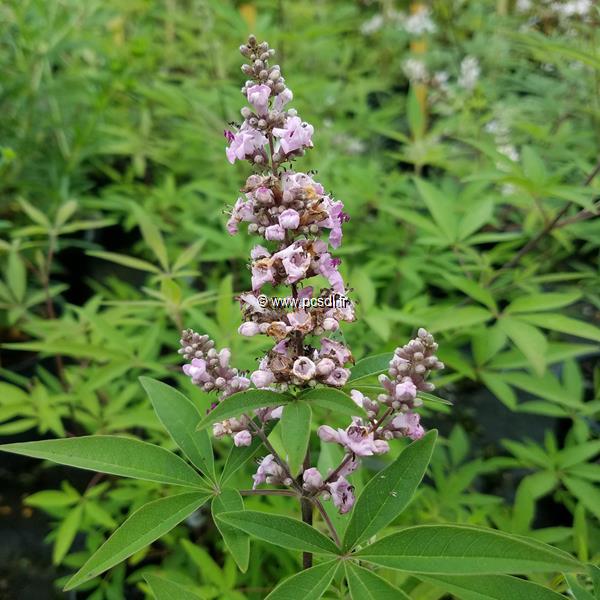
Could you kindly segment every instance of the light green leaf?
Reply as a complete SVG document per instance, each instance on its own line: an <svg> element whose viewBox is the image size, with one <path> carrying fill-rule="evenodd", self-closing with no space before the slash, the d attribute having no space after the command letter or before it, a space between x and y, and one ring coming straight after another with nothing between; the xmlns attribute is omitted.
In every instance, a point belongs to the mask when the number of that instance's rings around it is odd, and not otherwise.
<svg viewBox="0 0 600 600"><path fill-rule="evenodd" d="M198 429L204 429L216 422L239 416L244 413L250 412L256 409L284 405L294 400L293 397L289 395L266 390L251 389L233 394L222 401L198 424Z"/></svg>
<svg viewBox="0 0 600 600"><path fill-rule="evenodd" d="M419 576L419 579L435 584L445 592L454 594L463 600L564 600L564 596L535 583L508 575L469 576L433 575L431 576Z"/></svg>
<svg viewBox="0 0 600 600"><path fill-rule="evenodd" d="M342 415L353 416L364 413L363 409L357 406L348 395L339 389L323 387L314 388L300 395L297 399L310 403L310 405L320 407L331 411L335 414Z"/></svg>
<svg viewBox="0 0 600 600"><path fill-rule="evenodd" d="M404 509L408 505L424 475L430 460L437 437L437 430L431 430L423 438L408 445L393 463L374 476L369 482L358 499L353 509L351 519L346 530L343 542L344 549L349 550L362 541L374 535L394 520Z"/></svg>
<svg viewBox="0 0 600 600"><path fill-rule="evenodd" d="M214 467L214 459L211 441L207 431L196 431L196 426L202 417L200 410L186 397L173 387L159 381L146 377L141 377L140 381L149 396L156 414L175 442L193 464L208 477L214 481L216 477Z"/></svg>
<svg viewBox="0 0 600 600"><path fill-rule="evenodd" d="M546 311L567 306L578 300L581 296L581 292L570 292L566 293L554 293L534 294L526 296L522 296L511 302L504 311L506 314L510 314Z"/></svg>
<svg viewBox="0 0 600 600"><path fill-rule="evenodd" d="M476 363L480 366L485 364L492 358L505 346L507 338L506 334L500 329L496 323L494 325L476 330L472 337L472 345L473 353Z"/></svg>
<svg viewBox="0 0 600 600"><path fill-rule="evenodd" d="M457 276L446 274L444 274L444 277L452 286L466 294L478 302L484 305L492 311L497 312L497 305L490 291L479 284L475 280Z"/></svg>
<svg viewBox="0 0 600 600"><path fill-rule="evenodd" d="M457 218L451 202L441 191L428 182L422 179L415 178L415 184L421 197L425 203L435 222L445 234L449 242L456 241L457 235Z"/></svg>
<svg viewBox="0 0 600 600"><path fill-rule="evenodd" d="M21 207L30 219L47 230L51 230L51 225L49 220L45 214L23 198L19 198L18 201Z"/></svg>
<svg viewBox="0 0 600 600"><path fill-rule="evenodd" d="M566 476L561 479L567 488L586 508L590 512L595 515L596 518L600 520L600 488L591 484L586 481L574 477Z"/></svg>
<svg viewBox="0 0 600 600"><path fill-rule="evenodd" d="M257 511L237 511L219 514L217 519L240 529L253 536L273 544L290 549L317 553L338 554L339 550L333 541L314 528L296 519Z"/></svg>
<svg viewBox="0 0 600 600"><path fill-rule="evenodd" d="M189 465L176 455L158 446L130 438L105 435L107 436L88 436L8 444L0 446L1 451L47 460L66 465L99 472L168 484L192 487L204 487L204 481Z"/></svg>
<svg viewBox="0 0 600 600"><path fill-rule="evenodd" d="M384 354L370 356L359 361L355 365L351 370L351 374L348 381L349 385L352 382L374 375L380 374L388 369L390 360L393 358L393 353L386 353Z"/></svg>
<svg viewBox="0 0 600 600"><path fill-rule="evenodd" d="M543 334L537 328L522 321L511 317L504 317L498 321L499 326L514 343L517 347L522 352L539 375L544 373L546 366L546 361L547 341Z"/></svg>
<svg viewBox="0 0 600 600"><path fill-rule="evenodd" d="M521 319L533 325L574 336L592 340L600 343L600 329L592 324L568 317L562 314L550 313L542 314L526 314L520 315Z"/></svg>
<svg viewBox="0 0 600 600"><path fill-rule="evenodd" d="M337 561L329 561L305 570L284 580L264 599L267 600L317 600L322 597L329 587L339 565Z"/></svg>
<svg viewBox="0 0 600 600"><path fill-rule="evenodd" d="M202 600L202 596L186 587L178 583L153 574L145 574L144 577L156 600Z"/></svg>
<svg viewBox="0 0 600 600"><path fill-rule="evenodd" d="M346 562L345 567L346 575L352 600L410 600L410 596L398 588L392 585L384 579L373 572L358 565L352 562Z"/></svg>
<svg viewBox="0 0 600 600"><path fill-rule="evenodd" d="M151 263L147 261L134 257L117 253L100 251L87 251L85 254L113 262L133 269L155 273L160 273L160 269Z"/></svg>
<svg viewBox="0 0 600 600"><path fill-rule="evenodd" d="M358 552L356 558L404 572L457 575L512 573L516 574L527 573L561 571L572 572L581 571L582 565L567 553L532 539L511 535L494 530L457 525L423 525L408 528L384 538Z"/></svg>
<svg viewBox="0 0 600 600"><path fill-rule="evenodd" d="M67 515L58 528L54 545L52 557L53 564L60 564L63 559L69 550L74 540L81 522L83 511L83 507L81 504L74 507Z"/></svg>
<svg viewBox="0 0 600 600"><path fill-rule="evenodd" d="M238 491L234 489L223 489L221 493L213 498L211 508L214 521L222 536L227 547L231 553L239 568L242 572L246 572L248 567L250 547L249 545L250 541L248 535L237 528L231 526L217 518L220 514L227 512L240 511L244 511L244 503L242 498Z"/></svg>
<svg viewBox="0 0 600 600"><path fill-rule="evenodd" d="M493 315L489 310L476 306L469 306L461 308L455 307L441 310L431 317L428 323L428 329L432 332L438 332L450 330L461 329L489 321Z"/></svg>
<svg viewBox="0 0 600 600"><path fill-rule="evenodd" d="M522 159L523 171L526 177L536 186L541 186L548 180L548 174L544 162L534 148L530 146L524 146L522 150Z"/></svg>
<svg viewBox="0 0 600 600"><path fill-rule="evenodd" d="M600 451L600 440L595 440L575 445L561 450L558 456L557 463L561 469L567 469L579 463L582 463L596 456Z"/></svg>
<svg viewBox="0 0 600 600"><path fill-rule="evenodd" d="M16 249L17 248L12 248L8 256L8 260L6 276L8 285L15 299L19 302L21 302L25 296L27 285L26 271L24 263Z"/></svg>
<svg viewBox="0 0 600 600"><path fill-rule="evenodd" d="M67 583L63 591L68 591L95 577L144 548L169 531L205 503L211 495L198 492L188 492L159 499L146 504L132 514L86 562L76 574Z"/></svg>
<svg viewBox="0 0 600 600"><path fill-rule="evenodd" d="M64 507L74 504L78 500L77 496L68 494L64 492L56 490L45 490L33 494L29 496L24 500L24 504L35 507L45 508Z"/></svg>
<svg viewBox="0 0 600 600"><path fill-rule="evenodd" d="M169 264L167 252L163 237L159 229L151 219L149 215L145 213L139 205L135 204L133 208L145 242L151 249L165 271L168 270Z"/></svg>
<svg viewBox="0 0 600 600"><path fill-rule="evenodd" d="M284 406L281 421L281 436L283 445L287 454L288 462L292 475L296 476L300 470L307 451L310 435L312 411L308 404L299 400Z"/></svg>

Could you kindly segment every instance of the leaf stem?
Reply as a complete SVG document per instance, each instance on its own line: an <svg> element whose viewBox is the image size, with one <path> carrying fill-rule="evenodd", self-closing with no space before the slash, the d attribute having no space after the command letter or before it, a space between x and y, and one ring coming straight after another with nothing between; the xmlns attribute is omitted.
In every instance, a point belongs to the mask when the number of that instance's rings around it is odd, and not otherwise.
<svg viewBox="0 0 600 600"><path fill-rule="evenodd" d="M279 489L246 489L242 490L239 490L239 493L244 496L259 495L290 496L294 497L298 495L291 490Z"/></svg>
<svg viewBox="0 0 600 600"><path fill-rule="evenodd" d="M338 546L342 546L337 532L334 525L326 511L322 503L316 497L311 500L317 508L321 516L327 525L333 539Z"/></svg>

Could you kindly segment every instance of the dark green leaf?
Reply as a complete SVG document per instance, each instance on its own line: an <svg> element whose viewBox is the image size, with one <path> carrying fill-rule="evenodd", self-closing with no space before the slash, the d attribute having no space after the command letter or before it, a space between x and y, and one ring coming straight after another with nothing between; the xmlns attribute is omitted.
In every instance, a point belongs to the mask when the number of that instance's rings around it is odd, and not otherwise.
<svg viewBox="0 0 600 600"><path fill-rule="evenodd" d="M432 430L421 439L412 443L405 448L394 462L372 478L359 497L353 509L351 519L346 530L343 542L344 547L347 551L362 541L374 535L394 520L404 509L408 505L424 475L430 460L437 436L437 431Z"/></svg>
<svg viewBox="0 0 600 600"><path fill-rule="evenodd" d="M288 462L292 475L296 476L301 468L308 446L310 435L311 419L312 413L309 405L302 401L298 400L289 404L284 407L281 419L281 436L283 445L287 455Z"/></svg>
<svg viewBox="0 0 600 600"><path fill-rule="evenodd" d="M329 587L339 565L336 561L329 561L313 567L312 567L286 579L275 588L264 600L317 600L322 597Z"/></svg>
<svg viewBox="0 0 600 600"><path fill-rule="evenodd" d="M352 600L410 600L410 596L398 588L392 585L384 579L373 572L358 565L352 562L346 562L346 575Z"/></svg>
<svg viewBox="0 0 600 600"><path fill-rule="evenodd" d="M116 436L86 436L63 439L8 444L0 446L0 450L30 457L48 460L61 464L99 472L168 484L205 488L204 480L186 463L176 455L160 447L134 439Z"/></svg>
<svg viewBox="0 0 600 600"><path fill-rule="evenodd" d="M146 377L141 377L140 381L149 396L157 416L178 446L195 466L213 481L215 480L214 461L211 441L207 431L196 431L196 425L202 418L199 410L191 401L178 391L165 383Z"/></svg>
<svg viewBox="0 0 600 600"><path fill-rule="evenodd" d="M64 589L68 591L97 576L153 542L160 537L165 534L205 503L210 495L197 492L188 492L159 499L146 504L132 514L86 562L81 568L67 583Z"/></svg>
<svg viewBox="0 0 600 600"><path fill-rule="evenodd" d="M393 357L393 353L386 353L384 354L376 355L365 358L357 362L351 370L351 374L348 383L356 381L360 379L381 373L388 370L389 362Z"/></svg>
<svg viewBox="0 0 600 600"><path fill-rule="evenodd" d="M227 547L231 553L241 571L246 572L248 565L250 548L248 535L237 528L233 527L218 519L217 516L225 512L244 511L244 503L242 498L238 491L234 489L223 489L221 493L213 498L211 508L214 521L222 536Z"/></svg>
<svg viewBox="0 0 600 600"><path fill-rule="evenodd" d="M156 600L202 600L202 596L186 587L176 582L151 574L146 574L144 577Z"/></svg>
<svg viewBox="0 0 600 600"><path fill-rule="evenodd" d="M238 511L219 514L217 519L222 521L264 541L290 549L318 553L337 554L339 550L333 541L314 528L298 520L288 517L255 511Z"/></svg>

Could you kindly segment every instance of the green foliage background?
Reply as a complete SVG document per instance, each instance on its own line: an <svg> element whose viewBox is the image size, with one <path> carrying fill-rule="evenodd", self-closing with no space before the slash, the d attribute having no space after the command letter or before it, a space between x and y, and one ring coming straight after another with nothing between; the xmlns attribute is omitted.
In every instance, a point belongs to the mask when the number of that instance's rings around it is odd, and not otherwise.
<svg viewBox="0 0 600 600"><path fill-rule="evenodd" d="M407 2L224 2L216 0L9 0L0 6L0 281L1 333L0 434L5 441L89 433L126 433L171 447L137 379L141 374L175 381L204 411L211 403L178 373L177 330L190 326L231 347L238 366L251 369L266 343L237 336L239 317L233 295L249 287L247 261L252 239L225 233L223 210L234 203L247 166L226 163L222 128L239 117L241 76L237 48L251 29L274 46L301 116L316 126L315 148L297 168L318 170L318 179L344 203L351 218L345 229L342 270L359 303L359 321L344 330L356 357L392 350L422 325L437 336L447 372L436 384L455 406L430 405L423 420L428 427L441 426L445 441L436 449L428 481L399 524L438 522L485 524L509 532L533 535L590 561L598 560L600 507L598 355L599 346L598 199L600 192L600 15L561 20L541 2L524 14L511 1L433 1L430 8L438 30L419 45L399 26L394 11L410 9ZM115 599L146 591L142 573L158 564L182 582L198 586L206 598L261 598L284 575L297 569L297 556L254 541L248 573L240 574L221 546L209 515L201 513L106 577L86 584L89 597ZM59 576L79 566L128 512L162 493L160 485L98 478L62 484L24 500L49 514L52 557ZM424 60L430 73L448 72L448 86L409 83L402 66L408 57ZM386 576L417 599L445 597L439 582L415 580L390 571ZM467 55L478 58L482 74L472 91L459 86L460 64ZM537 578L560 592L588 583L548 579ZM335 461L332 448L314 446L323 470ZM285 498L268 499L276 512L296 511ZM363 24L382 14L382 27L367 34ZM344 423L348 417L323 413L314 420ZM240 485L248 485L250 471L238 474ZM375 470L387 463L379 458L366 464ZM505 155L508 145L519 154L516 161ZM228 443L218 442L222 462ZM248 509L265 501L250 499Z"/></svg>

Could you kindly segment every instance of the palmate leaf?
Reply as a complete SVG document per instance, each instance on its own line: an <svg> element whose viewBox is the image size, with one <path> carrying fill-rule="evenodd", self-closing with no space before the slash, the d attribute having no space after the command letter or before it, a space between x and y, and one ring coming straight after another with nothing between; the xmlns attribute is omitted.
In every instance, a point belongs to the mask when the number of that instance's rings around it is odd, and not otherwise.
<svg viewBox="0 0 600 600"><path fill-rule="evenodd" d="M348 583L352 600L410 600L410 597L404 592L373 572L358 565L352 562L347 562L345 565L346 576Z"/></svg>
<svg viewBox="0 0 600 600"><path fill-rule="evenodd" d="M239 529L231 526L224 522L217 519L218 515L227 512L244 510L244 503L242 497L238 491L234 489L223 489L221 493L213 498L211 508L213 519L224 540L225 544L231 553L238 566L242 572L246 572L248 566L250 549L249 544L250 540L247 534Z"/></svg>
<svg viewBox="0 0 600 600"><path fill-rule="evenodd" d="M217 519L227 524L240 529L253 536L273 544L294 550L325 554L339 554L339 549L334 542L316 529L296 519L255 511L237 511L218 514Z"/></svg>
<svg viewBox="0 0 600 600"><path fill-rule="evenodd" d="M57 463L93 471L168 484L199 488L206 488L205 481L184 460L172 453L158 446L138 440L119 436L103 436L86 436L61 439L7 444L0 447L1 451L52 461Z"/></svg>
<svg viewBox="0 0 600 600"><path fill-rule="evenodd" d="M253 389L237 393L230 396L219 403L198 425L198 429L204 429L217 422L244 414L260 408L270 407L284 405L294 400L292 396L267 390L258 390Z"/></svg>
<svg viewBox="0 0 600 600"><path fill-rule="evenodd" d="M151 590L156 600L203 600L203 596L178 583L156 575L150 574L145 574L144 578Z"/></svg>
<svg viewBox="0 0 600 600"><path fill-rule="evenodd" d="M287 455L288 462L292 475L296 476L301 468L309 443L312 412L310 406L305 402L298 400L285 406L284 407L281 419L281 436L283 445Z"/></svg>
<svg viewBox="0 0 600 600"><path fill-rule="evenodd" d="M201 471L212 480L216 479L214 468L214 459L211 441L207 431L196 431L196 425L201 420L202 416L198 408L186 397L178 391L165 383L146 377L141 377L140 381L151 401L158 418L187 458Z"/></svg>
<svg viewBox="0 0 600 600"><path fill-rule="evenodd" d="M395 519L404 509L408 505L424 475L431 457L437 436L437 430L432 430L421 439L412 443L405 448L394 462L373 477L369 482L358 499L353 509L351 519L346 530L343 543L344 550L348 550L355 546L363 540L372 536Z"/></svg>
<svg viewBox="0 0 600 600"><path fill-rule="evenodd" d="M81 568L67 583L64 590L68 591L97 576L153 542L160 537L165 534L205 503L211 494L199 492L186 492L180 494L159 499L146 504L132 514L86 562Z"/></svg>
<svg viewBox="0 0 600 600"><path fill-rule="evenodd" d="M386 537L363 549L356 554L357 558L382 566L411 573L460 575L548 572L555 571L577 572L582 570L582 565L567 553L532 539L511 535L494 530L455 525L423 525L408 528Z"/></svg>
<svg viewBox="0 0 600 600"><path fill-rule="evenodd" d="M264 600L318 600L328 589L339 565L338 561L329 561L310 568L288 578L278 585Z"/></svg>
<svg viewBox="0 0 600 600"><path fill-rule="evenodd" d="M449 575L418 576L423 580L434 584L445 591L454 594L463 600L523 600L564 600L564 596L538 584L522 579L508 575L453 576Z"/></svg>

